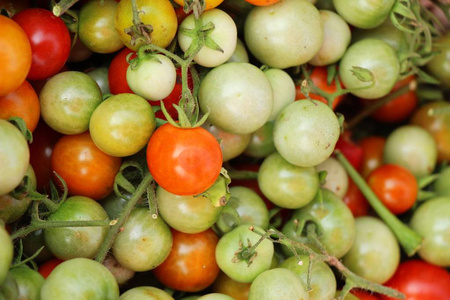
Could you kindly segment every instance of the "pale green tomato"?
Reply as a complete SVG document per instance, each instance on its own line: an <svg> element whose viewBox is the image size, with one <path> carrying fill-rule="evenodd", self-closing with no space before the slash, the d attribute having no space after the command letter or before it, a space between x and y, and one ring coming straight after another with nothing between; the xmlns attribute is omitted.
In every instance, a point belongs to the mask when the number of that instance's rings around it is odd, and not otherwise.
<svg viewBox="0 0 450 300"><path fill-rule="evenodd" d="M450 89L450 62L448 58L450 54L450 31L448 31L438 39L434 44L434 50L438 52L433 56L433 58L427 63L426 67L429 72L432 75L440 81L440 85L446 89Z"/></svg>
<svg viewBox="0 0 450 300"><path fill-rule="evenodd" d="M395 236L386 224L379 219L371 216L363 216L355 219L356 234L353 245L343 258L343 263L353 272L366 279L377 283L382 284L389 280L395 272L400 262L400 247Z"/></svg>
<svg viewBox="0 0 450 300"><path fill-rule="evenodd" d="M327 10L320 10L320 15L324 33L324 38L322 46L317 53L308 63L315 66L324 66L332 64L338 61L344 54L351 41L351 34L349 26L339 15L334 12Z"/></svg>
<svg viewBox="0 0 450 300"><path fill-rule="evenodd" d="M224 294L218 293L211 293L202 296L196 299L199 300L235 300L234 298Z"/></svg>
<svg viewBox="0 0 450 300"><path fill-rule="evenodd" d="M338 160L333 157L329 157L329 158L320 164L315 167L318 172L323 171L327 171L326 182L321 186L328 189L329 189L342 199L345 195L347 191L348 187L348 176L343 166Z"/></svg>
<svg viewBox="0 0 450 300"><path fill-rule="evenodd" d="M282 156L290 163L302 167L313 167L325 161L333 152L340 134L340 127L339 122L335 114L329 106L319 101L296 101L284 108L275 120L273 135L275 147Z"/></svg>
<svg viewBox="0 0 450 300"><path fill-rule="evenodd" d="M264 71L264 73L268 79L271 85L273 92L273 105L272 112L268 120L271 121L275 120L275 119L284 107L295 101L296 93L295 85L293 80L288 73L280 69L272 68Z"/></svg>
<svg viewBox="0 0 450 300"><path fill-rule="evenodd" d="M10 270L10 274L14 279L18 287L19 295L18 299L35 300L41 300L40 294L42 286L45 280L43 276L35 270L26 266L24 267L17 267Z"/></svg>
<svg viewBox="0 0 450 300"><path fill-rule="evenodd" d="M245 45L242 41L242 40L238 38L235 50L231 57L229 58L227 62L244 62L248 63L249 61L248 53Z"/></svg>
<svg viewBox="0 0 450 300"><path fill-rule="evenodd" d="M315 6L307 1L301 0L282 0L272 5L264 6L255 6L247 15L244 26L244 35L246 44L250 52L261 62L270 67L284 69L290 67L298 66L307 62L318 52L323 42L323 37L324 33L319 12Z"/></svg>
<svg viewBox="0 0 450 300"><path fill-rule="evenodd" d="M435 168L437 161L437 147L435 141L430 133L418 125L404 125L399 127L398 127L388 135L384 148L383 155L383 159L384 163L390 163L399 165L405 167L417 177L422 177L431 174Z"/></svg>
<svg viewBox="0 0 450 300"><path fill-rule="evenodd" d="M216 8L201 13L200 19L204 26L205 25L211 22L214 26L214 30L208 36L220 47L222 51L217 50L210 48L205 44L194 58L194 59L199 65L210 68L218 66L226 62L233 54L235 50L237 41L237 28L232 18L225 12ZM181 49L186 53L192 42L192 38L182 32L184 30L189 30L195 28L194 14L191 14L183 20L179 27L178 40Z"/></svg>
<svg viewBox="0 0 450 300"><path fill-rule="evenodd" d="M252 133L250 142L248 146L245 151L246 155L257 158L263 158L276 151L273 139L273 133L274 123L275 122L271 121L266 123L259 129Z"/></svg>
<svg viewBox="0 0 450 300"><path fill-rule="evenodd" d="M0 286L2 285L5 280L12 262L13 256L13 250L14 250L12 241L8 233L4 227L5 226L0 226L0 244L2 245L0 249Z"/></svg>
<svg viewBox="0 0 450 300"><path fill-rule="evenodd" d="M439 176L438 177L434 183L434 190L439 196L443 196L450 197L450 166L446 166L443 170L439 172Z"/></svg>
<svg viewBox="0 0 450 300"><path fill-rule="evenodd" d="M199 103L202 113L210 112L208 120L211 124L215 125L228 132L238 134L246 134L254 132L266 123L272 111L273 105L273 94L271 85L268 79L260 69L250 63L230 62L214 68L208 72L202 81L199 90Z"/></svg>
<svg viewBox="0 0 450 300"><path fill-rule="evenodd" d="M411 218L410 223L411 228L424 238L422 246L418 251L419 256L424 260L432 264L440 266L445 268L450 266L450 196L448 197L440 197L429 199L415 210Z"/></svg>
<svg viewBox="0 0 450 300"><path fill-rule="evenodd" d="M269 226L269 212L266 205L260 196L256 192L249 188L242 186L234 186L230 188L231 197L226 205L234 208L238 213L241 224L254 225L266 230Z"/></svg>
<svg viewBox="0 0 450 300"><path fill-rule="evenodd" d="M177 76L175 67L172 61L167 57L161 54L155 54L155 55L141 61L136 68L132 63L127 68L126 76L127 82L132 91L138 95L150 101L158 101L163 99L170 95L175 85Z"/></svg>
<svg viewBox="0 0 450 300"><path fill-rule="evenodd" d="M128 290L120 296L119 300L174 300L174 298L164 290L155 287L149 286L140 286Z"/></svg>
<svg viewBox="0 0 450 300"><path fill-rule="evenodd" d="M358 28L368 29L376 27L383 23L386 18L388 17L392 7L396 1L394 0L361 0L357 1L347 0L333 0L334 7L340 16L348 23Z"/></svg>

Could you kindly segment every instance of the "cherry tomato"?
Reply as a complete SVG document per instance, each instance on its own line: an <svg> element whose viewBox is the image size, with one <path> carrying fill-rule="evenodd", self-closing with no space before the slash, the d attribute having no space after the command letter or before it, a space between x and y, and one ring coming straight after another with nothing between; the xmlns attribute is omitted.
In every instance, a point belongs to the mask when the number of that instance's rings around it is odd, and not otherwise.
<svg viewBox="0 0 450 300"><path fill-rule="evenodd" d="M124 48L115 55L110 64L108 70L108 79L110 92L115 95L122 93L134 93L129 86L126 78L126 74L129 64L126 59L129 53L135 53L134 51L128 48ZM135 55L131 55L130 59L135 58Z"/></svg>
<svg viewBox="0 0 450 300"><path fill-rule="evenodd" d="M179 128L167 123L157 129L150 138L147 149L147 162L150 172L156 182L166 190L177 195L196 195L202 193L211 186L215 182L219 175L222 167L222 155L219 144L212 134L205 129L200 127L192 128Z"/></svg>
<svg viewBox="0 0 450 300"><path fill-rule="evenodd" d="M236 281L232 279L224 273L220 272L215 281L212 288L214 292L220 293L228 295L232 297L236 300L247 300L250 287L251 283L243 283Z"/></svg>
<svg viewBox="0 0 450 300"><path fill-rule="evenodd" d="M64 261L57 258L54 258L45 262L39 266L38 271L44 278L47 278L56 266L57 266L63 262Z"/></svg>
<svg viewBox="0 0 450 300"><path fill-rule="evenodd" d="M0 226L0 239L2 246L0 252L0 284L3 284L7 275L8 272L11 265L14 253L14 247L11 239L10 236L6 230L4 226Z"/></svg>
<svg viewBox="0 0 450 300"><path fill-rule="evenodd" d="M384 137L378 136L369 136L360 140L359 144L363 150L361 168L361 173L363 177L367 177L371 172L383 163L383 152L386 140Z"/></svg>
<svg viewBox="0 0 450 300"><path fill-rule="evenodd" d="M64 65L69 57L71 46L71 39L68 29L62 20L54 15L51 11L39 8L29 8L18 13L13 18L23 29L27 35L31 45L32 53L32 63L27 78L31 80L39 80L47 78L57 73Z"/></svg>
<svg viewBox="0 0 450 300"><path fill-rule="evenodd" d="M62 137L54 146L51 159L52 170L61 176L66 182L69 194L85 196L97 200L104 198L112 191L115 177L120 167L122 161L120 157L110 156L99 149L93 142L89 132L85 132L77 135L67 135Z"/></svg>
<svg viewBox="0 0 450 300"><path fill-rule="evenodd" d="M221 4L224 0L205 0L205 10L208 10L213 8L216 7ZM174 0L174 2L181 6L184 6L184 0Z"/></svg>
<svg viewBox="0 0 450 300"><path fill-rule="evenodd" d="M349 176L348 184L348 188L346 193L343 198L344 203L346 204L351 211L354 217L364 216L368 214L370 207L369 203L353 180Z"/></svg>
<svg viewBox="0 0 450 300"><path fill-rule="evenodd" d="M0 97L9 94L18 88L26 78L31 66L32 60L32 53L31 46L26 33L19 24L7 17L0 15L0 26L2 29L0 32L0 57L2 57L2 62L0 65L0 74L2 74L2 83L0 86Z"/></svg>
<svg viewBox="0 0 450 300"><path fill-rule="evenodd" d="M336 144L335 149L341 151L342 153L349 161L356 170L360 170L362 165L363 157L363 150L361 146L354 142L351 136L351 131L344 131L340 136Z"/></svg>
<svg viewBox="0 0 450 300"><path fill-rule="evenodd" d="M219 273L219 268L217 264L215 256L216 246L219 239L215 233L210 229L194 234L182 233L172 229L173 241L172 249L168 257L163 263L153 270L153 275L166 286L176 290L190 292L197 292L203 290L214 282Z"/></svg>

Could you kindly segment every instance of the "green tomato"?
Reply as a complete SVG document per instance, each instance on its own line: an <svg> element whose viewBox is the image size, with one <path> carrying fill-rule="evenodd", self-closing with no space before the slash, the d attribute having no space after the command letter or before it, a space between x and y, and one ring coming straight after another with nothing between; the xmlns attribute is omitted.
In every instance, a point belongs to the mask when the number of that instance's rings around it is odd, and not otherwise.
<svg viewBox="0 0 450 300"><path fill-rule="evenodd" d="M227 62L244 62L248 63L249 61L248 53L244 43L243 43L241 39L238 38L235 50L231 57L229 58Z"/></svg>
<svg viewBox="0 0 450 300"><path fill-rule="evenodd" d="M44 240L46 245L53 254L59 259L64 260L81 257L88 258L94 258L98 251L108 231L108 227L104 226L100 227L57 227L44 229ZM82 196L72 196L62 203L58 210L48 217L48 221L56 221L107 220L108 216L100 204L94 200L90 198Z"/></svg>
<svg viewBox="0 0 450 300"><path fill-rule="evenodd" d="M273 139L273 134L274 122L266 122L263 126L251 134L251 138L249 143L244 153L249 156L257 158L262 158L266 157L272 153L276 151Z"/></svg>
<svg viewBox="0 0 450 300"><path fill-rule="evenodd" d="M329 189L342 199L343 199L346 194L348 187L349 181L347 173L342 165L337 159L333 157L329 157L329 158L320 164L315 167L318 172L326 171L327 173L326 180L322 187Z"/></svg>
<svg viewBox="0 0 450 300"><path fill-rule="evenodd" d="M84 132L89 128L89 122L92 114L97 107L102 101L102 93L97 83L88 75L84 73L76 71L66 71L55 75L48 80L42 89L39 97L40 101L41 116L46 123L53 129L58 132L65 134L76 134Z"/></svg>
<svg viewBox="0 0 450 300"><path fill-rule="evenodd" d="M202 296L196 299L199 300L235 300L234 298L224 294L220 293L211 293Z"/></svg>
<svg viewBox="0 0 450 300"><path fill-rule="evenodd" d="M333 0L334 7L340 16L348 23L358 28L368 29L377 27L385 21L388 17L395 0L362 0L355 2L351 0Z"/></svg>
<svg viewBox="0 0 450 300"><path fill-rule="evenodd" d="M450 89L450 63L448 58L450 54L450 30L437 39L433 50L438 51L428 63L427 62L426 68L430 73L433 76L439 80L441 86L446 89Z"/></svg>
<svg viewBox="0 0 450 300"><path fill-rule="evenodd" d="M41 300L40 294L42 285L43 285L45 280L43 276L38 272L28 267L19 267L11 269L10 273L14 279L18 287L19 295L19 299L36 300Z"/></svg>
<svg viewBox="0 0 450 300"><path fill-rule="evenodd" d="M419 248L418 253L421 258L429 263L443 267L450 267L450 196L433 198L420 205L414 212L411 218L410 223L411 228L424 238L421 248Z"/></svg>
<svg viewBox="0 0 450 300"><path fill-rule="evenodd" d="M439 176L438 177L434 183L434 190L439 196L443 196L450 197L450 166L448 166L439 172Z"/></svg>
<svg viewBox="0 0 450 300"><path fill-rule="evenodd" d="M278 206L283 208L296 209L306 205L312 201L318 190L319 186L319 179L317 171L314 167L301 167L290 163L276 151L264 159L258 172L258 185L264 195L273 203Z"/></svg>
<svg viewBox="0 0 450 300"><path fill-rule="evenodd" d="M267 229L269 226L269 212L266 205L260 196L256 192L249 188L242 186L234 186L230 188L231 197L226 205L233 207L237 211L240 220L240 224L245 224L257 226L263 229Z"/></svg>
<svg viewBox="0 0 450 300"><path fill-rule="evenodd" d="M164 290L155 287L149 286L140 286L128 290L120 296L119 300L174 300L174 298Z"/></svg>
<svg viewBox="0 0 450 300"><path fill-rule="evenodd" d="M356 217L355 223L356 231L355 240L351 248L342 259L343 263L353 272L366 279L377 283L382 284L389 280L395 272L400 262L400 247L395 236L386 224L379 219L371 216Z"/></svg>
<svg viewBox="0 0 450 300"><path fill-rule="evenodd" d="M90 77L94 79L100 88L103 95L111 93L110 92L109 85L108 72L108 68L104 67L99 67L86 73L90 76Z"/></svg>
<svg viewBox="0 0 450 300"><path fill-rule="evenodd" d="M135 154L144 148L147 144L156 127L155 117L152 109L149 103L143 98L137 95L124 93L112 96L100 104L94 111L90 120L89 128L92 139L98 148L110 155L120 157L129 156Z"/></svg>
<svg viewBox="0 0 450 300"><path fill-rule="evenodd" d="M0 286L2 285L6 278L10 267L12 262L14 252L12 251L14 250L12 241L8 233L4 227L5 226L0 226L0 244L2 245L0 248Z"/></svg>
<svg viewBox="0 0 450 300"><path fill-rule="evenodd" d="M271 85L273 92L273 106L271 114L269 117L268 121L272 121L276 119L276 118L284 107L295 101L296 93L295 84L293 80L287 72L283 70L275 68L270 68L266 70L265 69L264 73Z"/></svg>
<svg viewBox="0 0 450 300"><path fill-rule="evenodd" d="M119 288L114 276L110 273L108 269L98 262L85 258L75 258L65 261L60 264L52 271L43 284L41 291L41 300L59 300L63 299L80 300L101 300L108 299L115 300L119 299Z"/></svg>

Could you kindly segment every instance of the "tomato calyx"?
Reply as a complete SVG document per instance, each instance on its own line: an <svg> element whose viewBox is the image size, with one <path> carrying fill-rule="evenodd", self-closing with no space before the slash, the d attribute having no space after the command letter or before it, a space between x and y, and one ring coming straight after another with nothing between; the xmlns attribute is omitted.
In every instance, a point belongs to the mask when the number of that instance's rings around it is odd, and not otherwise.
<svg viewBox="0 0 450 300"><path fill-rule="evenodd" d="M245 261L247 263L247 267L251 265L258 254L259 253L255 251L257 247L263 240L263 239L258 240L258 242L253 245L252 244L250 240L251 239L247 239L247 244L245 247L244 242L240 241L239 242L239 246L238 250L234 253L234 256L232 260L233 263L237 263L241 261ZM253 231L253 226L252 226L248 229Z"/></svg>
<svg viewBox="0 0 450 300"><path fill-rule="evenodd" d="M26 140L27 141L31 144L33 141L33 137L32 132L28 129L24 120L20 117L12 117L8 119L8 123L9 122L15 126L23 135Z"/></svg>
<svg viewBox="0 0 450 300"><path fill-rule="evenodd" d="M226 169L222 168L219 176L213 185L204 192L197 196L203 196L209 199L215 207L225 206L229 199L230 199L231 195L229 188L229 184L231 183L231 178L229 177Z"/></svg>
<svg viewBox="0 0 450 300"><path fill-rule="evenodd" d="M204 10L205 10L206 6L205 0L185 0L184 3L183 9L186 14L188 14L193 11L195 18L198 18Z"/></svg>

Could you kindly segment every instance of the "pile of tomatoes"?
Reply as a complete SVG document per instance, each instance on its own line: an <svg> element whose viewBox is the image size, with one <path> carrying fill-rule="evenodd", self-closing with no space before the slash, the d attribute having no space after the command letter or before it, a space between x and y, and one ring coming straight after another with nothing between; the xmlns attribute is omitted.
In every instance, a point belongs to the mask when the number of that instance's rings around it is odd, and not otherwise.
<svg viewBox="0 0 450 300"><path fill-rule="evenodd" d="M323 0L61 0L0 0L0 299L184 299L219 300L312 299L450 299L450 66L449 4L441 2L391 0L377 1Z"/></svg>

